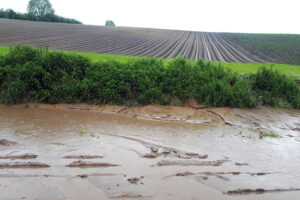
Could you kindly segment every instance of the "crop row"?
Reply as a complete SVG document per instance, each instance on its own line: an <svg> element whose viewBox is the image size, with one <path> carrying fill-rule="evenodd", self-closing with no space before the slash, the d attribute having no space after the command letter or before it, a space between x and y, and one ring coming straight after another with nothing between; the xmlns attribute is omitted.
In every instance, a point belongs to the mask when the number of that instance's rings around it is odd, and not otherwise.
<svg viewBox="0 0 300 200"><path fill-rule="evenodd" d="M171 59L176 57L184 56L190 59L197 60L201 58L206 60L232 62L264 62L264 60L253 55L241 47L227 40L220 33L212 33L188 31L170 30L120 27L111 27L64 24L10 20L0 20L0 45L12 46L18 44L26 44L34 47L45 46L49 47L50 49L111 54L133 56L139 56L163 58Z"/></svg>

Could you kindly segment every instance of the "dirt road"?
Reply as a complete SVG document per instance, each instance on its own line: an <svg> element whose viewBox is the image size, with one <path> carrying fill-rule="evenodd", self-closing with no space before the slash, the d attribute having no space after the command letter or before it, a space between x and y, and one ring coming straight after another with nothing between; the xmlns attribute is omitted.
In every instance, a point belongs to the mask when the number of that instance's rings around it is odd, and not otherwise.
<svg viewBox="0 0 300 200"><path fill-rule="evenodd" d="M259 109L201 108L150 106L130 108L119 106L57 105L31 105L26 109L24 105L7 107L0 105L0 199L40 199L44 200L69 199L128 199L189 200L193 199L210 200L247 200L255 199L266 200L277 200L281 199L298 200L300 195L300 110ZM276 137L262 137L267 132L277 133Z"/></svg>

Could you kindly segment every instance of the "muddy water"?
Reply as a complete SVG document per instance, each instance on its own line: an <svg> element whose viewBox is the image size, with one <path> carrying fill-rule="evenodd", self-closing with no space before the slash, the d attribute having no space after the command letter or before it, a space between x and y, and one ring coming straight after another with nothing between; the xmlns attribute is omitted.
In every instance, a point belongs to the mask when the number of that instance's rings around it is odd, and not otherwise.
<svg viewBox="0 0 300 200"><path fill-rule="evenodd" d="M28 109L23 105L10 107L0 106L0 199L105 199L159 199L166 200L199 199L203 200L222 199L267 199L299 199L300 193L300 110L259 109L199 108L201 109L157 106L134 107L71 105L30 105ZM270 131L276 133L280 136L273 138L267 137L260 139L258 134Z"/></svg>

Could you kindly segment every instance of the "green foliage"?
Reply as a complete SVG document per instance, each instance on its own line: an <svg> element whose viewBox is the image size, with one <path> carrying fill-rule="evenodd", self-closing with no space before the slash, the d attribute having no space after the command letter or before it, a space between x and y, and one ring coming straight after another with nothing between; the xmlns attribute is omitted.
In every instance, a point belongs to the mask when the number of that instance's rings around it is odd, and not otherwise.
<svg viewBox="0 0 300 200"><path fill-rule="evenodd" d="M0 103L7 104L15 104L27 102L60 103L77 103L82 102L100 104L171 104L173 99L177 99L182 102L190 98L196 99L199 103L214 106L247 107L251 108L260 105L280 106L287 105L287 107L300 108L300 90L295 82L286 76L272 69L262 68L255 74L249 75L241 75L221 66L199 60L198 62L189 61L184 58L177 58L166 63L160 59L141 58L124 61L100 60L94 63L88 59L77 54L54 52L19 45L11 48L9 52L0 58Z"/></svg>
<svg viewBox="0 0 300 200"><path fill-rule="evenodd" d="M54 8L53 10L51 3L48 1L50 0L30 0L27 7L28 15L30 16L34 19L38 21L39 21L47 16L55 15L54 14Z"/></svg>
<svg viewBox="0 0 300 200"><path fill-rule="evenodd" d="M300 90L295 81L288 77L280 73L276 70L270 69L264 67L259 69L257 73L251 76L252 84L252 89L256 94L258 102L263 105L279 106L279 103L282 101L290 103L292 107L296 108L300 108Z"/></svg>
<svg viewBox="0 0 300 200"><path fill-rule="evenodd" d="M271 63L238 63L218 62L210 62L215 65L216 65L220 64L226 68L228 68L235 72L238 72L248 74L250 73L255 74L262 65L266 67L267 68L272 68L277 70L281 73L283 73L295 79L300 79L300 65L277 64ZM94 53L78 52L62 51L66 54L74 55L79 55L87 58L93 63L106 61L108 62L113 61L117 61L121 63L126 63L130 61L135 61L143 59L143 57L125 56L120 55L100 54ZM6 55L8 52L10 47L4 46L0 46L0 56L2 55ZM162 59L158 59L162 61L164 65L168 65L171 61L172 60ZM57 52L54 50L49 50L55 52ZM189 61L192 62L197 62L195 61ZM63 52L61 51L56 51L59 52Z"/></svg>
<svg viewBox="0 0 300 200"><path fill-rule="evenodd" d="M105 25L106 26L115 27L115 23L111 20L106 20Z"/></svg>
<svg viewBox="0 0 300 200"><path fill-rule="evenodd" d="M276 133L269 131L265 132L263 132L259 134L259 138L262 139L265 137L267 137L276 138L280 136Z"/></svg>
<svg viewBox="0 0 300 200"><path fill-rule="evenodd" d="M5 9L0 9L0 18L15 19L21 20L25 20L27 17L27 15L26 14L18 13L12 10L13 9L9 9L3 10Z"/></svg>
<svg viewBox="0 0 300 200"><path fill-rule="evenodd" d="M81 24L81 22L74 19L65 18L60 16L55 15L55 12L51 4L48 0L30 0L30 1L27 8L28 12L29 13L22 14L24 13L18 13L14 11L11 9L3 10L5 9L0 9L0 18L14 19L23 20L38 21L53 22L64 23Z"/></svg>

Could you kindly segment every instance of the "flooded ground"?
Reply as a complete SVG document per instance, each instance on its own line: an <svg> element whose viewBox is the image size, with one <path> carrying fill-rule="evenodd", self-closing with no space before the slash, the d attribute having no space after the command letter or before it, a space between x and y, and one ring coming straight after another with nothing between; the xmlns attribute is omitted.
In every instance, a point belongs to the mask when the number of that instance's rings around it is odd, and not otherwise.
<svg viewBox="0 0 300 200"><path fill-rule="evenodd" d="M200 108L151 106L135 107L72 105L32 105L26 106L20 105L11 107L0 106L0 200L16 199L69 200L84 199L138 199L187 200L192 199L211 200L219 199L223 200L248 199L277 200L281 199L298 200L300 195L300 110L258 109Z"/></svg>

